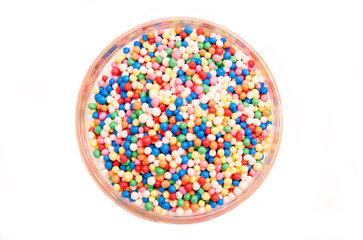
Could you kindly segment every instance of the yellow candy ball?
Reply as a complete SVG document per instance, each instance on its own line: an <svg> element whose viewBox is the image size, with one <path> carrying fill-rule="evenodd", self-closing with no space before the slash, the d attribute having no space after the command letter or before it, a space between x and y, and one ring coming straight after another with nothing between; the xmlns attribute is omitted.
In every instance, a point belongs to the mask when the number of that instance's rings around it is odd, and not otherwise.
<svg viewBox="0 0 363 240"><path fill-rule="evenodd" d="M254 156L255 159L258 160L262 159L262 153L260 152L256 152Z"/></svg>
<svg viewBox="0 0 363 240"><path fill-rule="evenodd" d="M96 139L92 139L89 144L90 144L90 146L95 148L96 147L98 146L98 143Z"/></svg>
<svg viewBox="0 0 363 240"><path fill-rule="evenodd" d="M155 171L156 168L154 164L150 164L149 167L150 172L151 171Z"/></svg>
<svg viewBox="0 0 363 240"><path fill-rule="evenodd" d="M156 206L155 208L154 206L154 211L155 213L159 213L159 215L162 211L162 208L160 206Z"/></svg>
<svg viewBox="0 0 363 240"><path fill-rule="evenodd" d="M147 42L147 41L143 43L143 47L147 49L150 45L149 42Z"/></svg>
<svg viewBox="0 0 363 240"><path fill-rule="evenodd" d="M195 171L200 171L201 169L199 165L194 165L194 167L193 167Z"/></svg>
<svg viewBox="0 0 363 240"><path fill-rule="evenodd" d="M140 74L140 71L137 69L133 69L133 73L136 77L137 76Z"/></svg>
<svg viewBox="0 0 363 240"><path fill-rule="evenodd" d="M137 77L133 74L131 74L129 78L131 82L133 82L137 80Z"/></svg>
<svg viewBox="0 0 363 240"><path fill-rule="evenodd" d="M164 154L160 153L158 157L159 159L159 160L163 161L166 160L166 156Z"/></svg>
<svg viewBox="0 0 363 240"><path fill-rule="evenodd" d="M161 115L159 119L159 120L161 123L166 122L168 121L168 117L165 115Z"/></svg>
<svg viewBox="0 0 363 240"><path fill-rule="evenodd" d="M253 168L257 171L261 170L262 166L262 164L258 162L254 164Z"/></svg>
<svg viewBox="0 0 363 240"><path fill-rule="evenodd" d="M115 192L116 191L120 191L121 188L119 184L114 184L113 188Z"/></svg>
<svg viewBox="0 0 363 240"><path fill-rule="evenodd" d="M211 197L209 193L208 192L204 192L201 197L202 197L203 200L208 201Z"/></svg>
<svg viewBox="0 0 363 240"><path fill-rule="evenodd" d="M124 154L125 153L125 149L122 147L120 147L119 152L119 154Z"/></svg>
<svg viewBox="0 0 363 240"><path fill-rule="evenodd" d="M216 112L217 116L224 116L224 109L222 108L218 108Z"/></svg>
<svg viewBox="0 0 363 240"><path fill-rule="evenodd" d="M98 87L94 87L93 89L93 93L96 94L100 93L99 92L99 88Z"/></svg>
<svg viewBox="0 0 363 240"><path fill-rule="evenodd" d="M142 181L143 179L143 178L141 175L137 175L135 178L136 182L138 183Z"/></svg>
<svg viewBox="0 0 363 240"><path fill-rule="evenodd" d="M130 182L133 178L133 174L130 172L125 172L123 176L123 178L126 182Z"/></svg>
<svg viewBox="0 0 363 240"><path fill-rule="evenodd" d="M207 211L208 212L212 210L212 206L211 208L210 204L208 204L204 207L205 211Z"/></svg>
<svg viewBox="0 0 363 240"><path fill-rule="evenodd" d="M155 190L155 189L151 191L150 194L151 196L156 197L158 196L158 190Z"/></svg>
<svg viewBox="0 0 363 240"><path fill-rule="evenodd" d="M213 121L215 118L215 114L208 114L207 117L208 122L209 121Z"/></svg>
<svg viewBox="0 0 363 240"><path fill-rule="evenodd" d="M187 127L189 128L193 128L195 125L194 121L191 120L187 122Z"/></svg>
<svg viewBox="0 0 363 240"><path fill-rule="evenodd" d="M210 70L208 66L203 66L202 69L204 72L210 72Z"/></svg>
<svg viewBox="0 0 363 240"><path fill-rule="evenodd" d="M228 190L229 189L223 188L221 192L221 193L223 196L227 196L229 192Z"/></svg>
<svg viewBox="0 0 363 240"><path fill-rule="evenodd" d="M218 149L217 154L217 155L221 157L224 156L224 150L222 149Z"/></svg>
<svg viewBox="0 0 363 240"><path fill-rule="evenodd" d="M241 161L236 161L235 163L235 167L238 168L240 168L242 165Z"/></svg>
<svg viewBox="0 0 363 240"><path fill-rule="evenodd" d="M156 131L152 129L151 128L148 132L148 133L151 137L155 135L156 135Z"/></svg>
<svg viewBox="0 0 363 240"><path fill-rule="evenodd" d="M211 132L213 135L217 135L219 132L218 128L217 127L213 127L211 130Z"/></svg>
<svg viewBox="0 0 363 240"><path fill-rule="evenodd" d="M115 161L116 160L118 156L116 152L111 152L109 155L110 160Z"/></svg>
<svg viewBox="0 0 363 240"><path fill-rule="evenodd" d="M134 126L138 126L139 124L139 120L138 119L134 119L132 122L133 127Z"/></svg>
<svg viewBox="0 0 363 240"><path fill-rule="evenodd" d="M163 197L166 199L168 199L170 195L171 194L167 191L166 190L163 194Z"/></svg>
<svg viewBox="0 0 363 240"><path fill-rule="evenodd" d="M195 117L203 117L203 112L204 114L203 108L202 110L199 106L198 109L197 107L194 113Z"/></svg>
<svg viewBox="0 0 363 240"><path fill-rule="evenodd" d="M144 57L144 62L150 62L151 61L151 57L147 55L147 56Z"/></svg>
<svg viewBox="0 0 363 240"><path fill-rule="evenodd" d="M245 165L244 164L241 168L241 172L242 174L246 174L248 171L248 167Z"/></svg>
<svg viewBox="0 0 363 240"><path fill-rule="evenodd" d="M213 164L208 164L207 168L207 172L208 170L210 172L215 170L215 165Z"/></svg>
<svg viewBox="0 0 363 240"><path fill-rule="evenodd" d="M120 53L116 55L115 57L115 61L118 65L119 64L126 58L126 54L122 53Z"/></svg>
<svg viewBox="0 0 363 240"><path fill-rule="evenodd" d="M197 38L198 37L197 33L193 31L189 36L191 39L195 41Z"/></svg>
<svg viewBox="0 0 363 240"><path fill-rule="evenodd" d="M203 208L205 205L205 201L201 200L198 202L199 207Z"/></svg>
<svg viewBox="0 0 363 240"><path fill-rule="evenodd" d="M112 169L112 172L116 174L120 171L120 168L118 166L114 166Z"/></svg>
<svg viewBox="0 0 363 240"><path fill-rule="evenodd" d="M192 153L192 157L193 159L197 159L201 157L200 156L199 152L195 151L193 152Z"/></svg>
<svg viewBox="0 0 363 240"><path fill-rule="evenodd" d="M177 138L175 137L171 137L169 141L169 142L171 145L175 145L177 142Z"/></svg>
<svg viewBox="0 0 363 240"><path fill-rule="evenodd" d="M181 111L183 112L187 112L188 111L188 107L186 106L181 106Z"/></svg>
<svg viewBox="0 0 363 240"><path fill-rule="evenodd" d="M234 160L239 160L241 155L237 153L235 153L232 155Z"/></svg>
<svg viewBox="0 0 363 240"><path fill-rule="evenodd" d="M155 131L159 131L160 129L160 124L154 124L153 128Z"/></svg>
<svg viewBox="0 0 363 240"><path fill-rule="evenodd" d="M243 148L243 143L240 141L238 141L238 143L237 141L235 145L237 149L239 149Z"/></svg>
<svg viewBox="0 0 363 240"><path fill-rule="evenodd" d="M170 103L170 98L168 97L164 97L163 102L165 105L169 105Z"/></svg>
<svg viewBox="0 0 363 240"><path fill-rule="evenodd" d="M177 163L175 161L171 161L169 164L170 167L175 169L176 167L177 169Z"/></svg>

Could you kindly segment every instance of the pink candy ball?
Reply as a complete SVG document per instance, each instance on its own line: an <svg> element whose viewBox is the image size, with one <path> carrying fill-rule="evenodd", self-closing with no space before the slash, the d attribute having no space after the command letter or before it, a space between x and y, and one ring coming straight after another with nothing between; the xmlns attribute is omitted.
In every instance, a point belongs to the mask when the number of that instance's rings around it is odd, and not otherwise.
<svg viewBox="0 0 363 240"><path fill-rule="evenodd" d="M262 131L261 136L265 138L266 137L270 134L269 133L266 129Z"/></svg>
<svg viewBox="0 0 363 240"><path fill-rule="evenodd" d="M181 51L178 49L174 49L172 52L171 57L175 59L176 60L180 59L182 55Z"/></svg>
<svg viewBox="0 0 363 240"><path fill-rule="evenodd" d="M177 190L181 193L184 194L188 193L187 192L184 186L182 186Z"/></svg>
<svg viewBox="0 0 363 240"><path fill-rule="evenodd" d="M168 46L168 47L173 48L175 47L175 42L173 41L169 41Z"/></svg>
<svg viewBox="0 0 363 240"><path fill-rule="evenodd" d="M105 83L103 82L105 81L100 80L99 82L98 80L98 85L99 87L103 87Z"/></svg>
<svg viewBox="0 0 363 240"><path fill-rule="evenodd" d="M216 65L214 63L210 63L209 66L210 71L211 70L215 69Z"/></svg>
<svg viewBox="0 0 363 240"><path fill-rule="evenodd" d="M204 160L202 162L201 160L200 166L202 169L206 169L208 165L208 162Z"/></svg>
<svg viewBox="0 0 363 240"><path fill-rule="evenodd" d="M99 115L99 120L101 120L101 121L106 119L107 114L105 113L107 112L101 112Z"/></svg>
<svg viewBox="0 0 363 240"><path fill-rule="evenodd" d="M185 82L185 86L189 88L193 86L193 82L190 80L189 80Z"/></svg>
<svg viewBox="0 0 363 240"><path fill-rule="evenodd" d="M109 154L109 152L106 148L102 150L101 153L104 157L105 156Z"/></svg>
<svg viewBox="0 0 363 240"><path fill-rule="evenodd" d="M217 78L215 77L211 77L210 80L210 84L213 85L217 84Z"/></svg>
<svg viewBox="0 0 363 240"><path fill-rule="evenodd" d="M158 70L160 67L159 63L155 62L152 64L152 68L156 70Z"/></svg>
<svg viewBox="0 0 363 240"><path fill-rule="evenodd" d="M238 111L243 111L244 110L244 106L245 105L241 104L237 106Z"/></svg>
<svg viewBox="0 0 363 240"><path fill-rule="evenodd" d="M264 94L260 97L261 101L262 101L266 102L268 98L269 97L265 94Z"/></svg>
<svg viewBox="0 0 363 240"><path fill-rule="evenodd" d="M121 138L116 138L115 141L117 145L121 145L122 142Z"/></svg>
<svg viewBox="0 0 363 240"><path fill-rule="evenodd" d="M179 93L183 91L184 89L185 88L181 85L180 85L175 88L177 93Z"/></svg>
<svg viewBox="0 0 363 240"><path fill-rule="evenodd" d="M219 180L223 179L224 175L223 173L218 173L216 176L217 180Z"/></svg>
<svg viewBox="0 0 363 240"><path fill-rule="evenodd" d="M215 190L214 188L210 188L208 192L210 195L214 195L216 191Z"/></svg>
<svg viewBox="0 0 363 240"><path fill-rule="evenodd" d="M182 85L183 82L182 81L180 78L176 78L175 81L175 85L177 85L175 86Z"/></svg>
<svg viewBox="0 0 363 240"><path fill-rule="evenodd" d="M99 138L98 136L97 141L99 144L104 144L104 138L100 137Z"/></svg>
<svg viewBox="0 0 363 240"><path fill-rule="evenodd" d="M251 168L249 172L249 175L253 176L252 177L256 176L258 172L253 168Z"/></svg>
<svg viewBox="0 0 363 240"><path fill-rule="evenodd" d="M150 73L152 74L148 74L148 75L150 79L151 80L155 80L156 78L156 74L154 73Z"/></svg>
<svg viewBox="0 0 363 240"><path fill-rule="evenodd" d="M197 86L195 89L195 93L199 95L199 94L203 93L203 87L201 86Z"/></svg>
<svg viewBox="0 0 363 240"><path fill-rule="evenodd" d="M235 70L236 75L238 75L238 76L242 74L242 69L238 68Z"/></svg>
<svg viewBox="0 0 363 240"><path fill-rule="evenodd" d="M214 54L212 58L215 62L217 62L221 61L221 56L217 54Z"/></svg>
<svg viewBox="0 0 363 240"><path fill-rule="evenodd" d="M160 102L159 98L155 97L157 98L153 98L151 101L151 105L154 107L157 107L158 106Z"/></svg>

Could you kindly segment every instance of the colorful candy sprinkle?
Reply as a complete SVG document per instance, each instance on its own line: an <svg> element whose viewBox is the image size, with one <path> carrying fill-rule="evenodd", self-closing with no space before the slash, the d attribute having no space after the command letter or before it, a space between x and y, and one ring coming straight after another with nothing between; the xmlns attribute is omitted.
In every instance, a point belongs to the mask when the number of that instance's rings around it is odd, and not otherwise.
<svg viewBox="0 0 363 240"><path fill-rule="evenodd" d="M124 198L145 209L156 213L183 216L208 212L232 201L248 189L254 178L262 168L265 156L271 142L273 126L272 103L269 99L268 89L257 65L252 58L233 45L232 41L207 29L187 27L177 27L156 32L148 31L137 40L124 47L109 63L109 67L104 75L100 76L93 90L94 99L88 106L90 113L89 144L93 151L93 155L101 164L100 169L108 177L113 188Z"/></svg>

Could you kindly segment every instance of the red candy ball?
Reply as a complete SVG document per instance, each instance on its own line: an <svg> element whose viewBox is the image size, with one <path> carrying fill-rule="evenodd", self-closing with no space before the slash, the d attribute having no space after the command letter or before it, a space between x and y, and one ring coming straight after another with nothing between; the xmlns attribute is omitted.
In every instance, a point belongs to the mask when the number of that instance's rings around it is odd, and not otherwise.
<svg viewBox="0 0 363 240"><path fill-rule="evenodd" d="M198 178L198 182L200 185L204 185L205 183L206 182L204 177L200 177Z"/></svg>
<svg viewBox="0 0 363 240"><path fill-rule="evenodd" d="M102 78L103 81L105 81L109 78L105 75L103 75Z"/></svg>
<svg viewBox="0 0 363 240"><path fill-rule="evenodd" d="M253 60L249 60L248 63L248 65L251 69L255 64L255 62Z"/></svg>
<svg viewBox="0 0 363 240"><path fill-rule="evenodd" d="M194 61L190 61L188 64L189 68L191 69L195 69L196 67L196 63Z"/></svg>
<svg viewBox="0 0 363 240"><path fill-rule="evenodd" d="M210 145L210 140L206 138L206 139L203 140L202 143L204 147L209 147Z"/></svg>
<svg viewBox="0 0 363 240"><path fill-rule="evenodd" d="M122 163L126 163L128 159L127 160L127 156L123 155L120 155L119 157L119 161Z"/></svg>
<svg viewBox="0 0 363 240"><path fill-rule="evenodd" d="M202 28L198 28L196 32L198 36L201 35L205 34L204 33L204 30Z"/></svg>
<svg viewBox="0 0 363 240"><path fill-rule="evenodd" d="M145 174L145 173L149 172L149 166L147 165L143 165L141 168L141 172Z"/></svg>
<svg viewBox="0 0 363 240"><path fill-rule="evenodd" d="M132 90L132 86L131 83L128 82L124 84L124 87L125 91L131 91Z"/></svg>
<svg viewBox="0 0 363 240"><path fill-rule="evenodd" d="M119 76L121 74L121 70L120 72L119 68L115 67L117 68L113 68L111 72L112 75L115 76Z"/></svg>
<svg viewBox="0 0 363 240"><path fill-rule="evenodd" d="M152 142L152 140L150 136L148 135L144 135L146 136L143 136L141 140L144 147L145 146L149 146Z"/></svg>
<svg viewBox="0 0 363 240"><path fill-rule="evenodd" d="M207 73L203 72L205 71L200 71L198 74L201 80L205 80L207 77Z"/></svg>

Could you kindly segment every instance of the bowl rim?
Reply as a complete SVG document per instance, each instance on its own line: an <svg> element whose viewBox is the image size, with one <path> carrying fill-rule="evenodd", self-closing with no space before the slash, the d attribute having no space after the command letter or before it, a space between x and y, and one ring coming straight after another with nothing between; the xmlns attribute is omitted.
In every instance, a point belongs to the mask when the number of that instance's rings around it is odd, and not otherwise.
<svg viewBox="0 0 363 240"><path fill-rule="evenodd" d="M276 159L279 149L282 135L283 123L281 100L279 92L274 78L270 70L260 55L247 42L232 31L220 25L213 22L197 18L185 17L168 17L156 19L140 24L118 36L98 55L89 68L80 87L77 100L75 126L77 140L82 159L89 173L100 189L112 200L118 205L127 211L139 217L149 220L166 223L177 223L181 224L194 223L212 219L221 215L231 210L239 205L253 194L261 185L269 173ZM260 170L259 174L255 176L253 182L245 192L232 201L208 212L200 214L188 216L174 216L158 214L153 212L149 212L135 205L115 192L108 181L107 183L109 187L105 186L105 179L95 165L93 156L90 152L88 142L85 135L84 129L88 129L85 122L83 114L87 109L87 102L88 98L84 98L85 87L93 87L94 84L88 85L92 75L105 55L117 52L122 48L113 48L117 43L121 41L129 35L141 29L144 31L160 23L166 23L195 24L203 26L209 26L220 31L238 41L240 46L242 44L244 50L248 50L249 55L259 62L261 71L265 73L266 82L274 92L274 134L272 144L275 146L272 152L271 159L267 164L263 163L263 170ZM97 80L98 75L93 78ZM104 64L106 65L109 60Z"/></svg>

